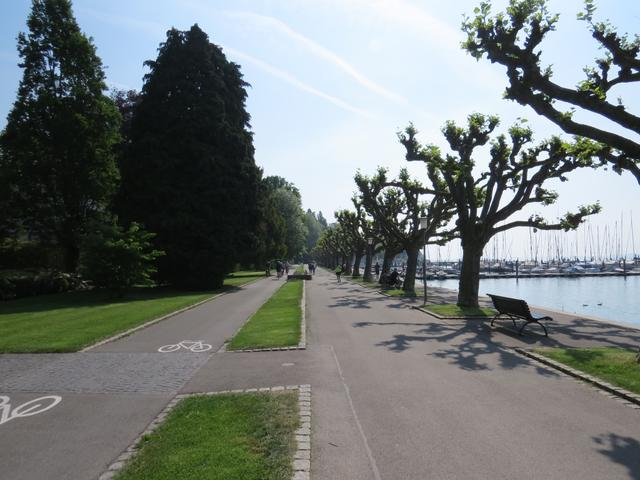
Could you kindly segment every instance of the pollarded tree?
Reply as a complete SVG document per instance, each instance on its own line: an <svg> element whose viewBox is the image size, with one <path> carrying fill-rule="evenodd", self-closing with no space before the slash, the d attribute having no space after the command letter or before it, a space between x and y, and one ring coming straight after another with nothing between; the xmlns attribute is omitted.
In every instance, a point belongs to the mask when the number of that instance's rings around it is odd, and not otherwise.
<svg viewBox="0 0 640 480"><path fill-rule="evenodd" d="M355 177L363 206L372 217L385 238L389 238L389 245L398 245L407 252L407 261L403 291L408 292L415 292L415 280L419 251L424 243L443 242L450 238L451 233L443 230L452 216L452 209L446 195L436 194L438 186L441 182L436 171L432 168L430 174L431 188L425 187L418 181L411 179L407 169L401 169L398 179L392 180L388 179L386 169L380 167L373 177L367 177L358 172ZM428 218L428 226L426 230L420 228L420 218Z"/></svg>
<svg viewBox="0 0 640 480"><path fill-rule="evenodd" d="M23 74L17 97L0 138L3 153L0 159L0 184L7 182L12 188L3 215L10 215L17 219L20 226L44 242L52 242L63 249L65 270L72 272L77 268L82 234L88 221L104 214L117 185L119 177L114 149L119 140L120 116L112 101L105 95L105 75L94 45L81 31L73 15L70 0L34 0L27 24L30 32L18 35L18 46Z"/></svg>
<svg viewBox="0 0 640 480"><path fill-rule="evenodd" d="M365 253L365 249L367 245L365 238L362 232L363 213L362 210L358 211L344 210L339 210L334 214L349 246L350 251L349 258L349 264L353 259L353 267L350 273L355 277L360 277L360 264Z"/></svg>
<svg viewBox="0 0 640 480"><path fill-rule="evenodd" d="M222 285L224 277L252 246L259 221L258 194L260 186L260 173L254 162L254 150L249 122L250 117L245 108L246 86L238 65L228 61L220 48L209 41L208 36L195 24L189 31L170 30L164 43L160 46L157 60L145 62L151 71L146 75L139 104L135 109L131 127L131 141L121 168L122 174L121 217L127 221L136 221L157 234L154 244L167 254L159 260L159 277L181 288L194 289L217 288Z"/></svg>
<svg viewBox="0 0 640 480"><path fill-rule="evenodd" d="M478 176L473 172L475 165L473 155L476 148L488 143L492 133L499 123L498 117L473 114L468 117L467 129L459 127L452 121L446 123L443 133L453 153L443 156L438 146L432 145L422 146L416 139L417 130L410 125L401 136L401 140L407 151L406 160L425 162L428 169L435 169L444 178L442 193L453 201L457 213L456 227L461 241L463 256L457 305L473 307L478 305L480 262L484 247L495 234L517 227L530 227L546 230L568 230L577 228L585 216L597 213L600 209L598 204L582 207L575 213L568 213L556 223L549 223L539 215L532 215L526 220L508 220L515 214L530 204L550 205L556 201L557 193L542 187L550 179L566 180L566 174L578 168L590 165L581 143L569 144L556 137L533 146L526 148L532 141L532 131L521 124L516 124L509 129L510 143L504 135L499 135L491 142L489 168Z"/></svg>
<svg viewBox="0 0 640 480"><path fill-rule="evenodd" d="M552 80L552 70L550 66L542 66L540 58L542 41L547 34L555 29L559 17L548 12L546 0L511 0L506 12L492 16L490 2L483 2L476 8L474 17L465 19L463 29L468 35L463 47L478 60L485 55L491 62L505 65L510 83L505 92L505 97L531 107L539 114L552 121L566 132L594 140L593 151L603 162L608 162L618 174L624 170L631 172L640 184L640 144L636 139L640 131L640 117L630 112L615 92L615 87L640 82L640 38L636 35L633 40L617 32L610 24L592 20L595 9L594 0L585 0L586 8L578 17L587 22L593 37L606 55L595 61L595 66L584 68L586 77L573 88L560 85ZM605 121L598 125L580 122L572 117L575 108L595 114ZM621 133L621 128L607 128L605 122L621 127L630 133ZM572 109L563 109L556 101L567 102Z"/></svg>

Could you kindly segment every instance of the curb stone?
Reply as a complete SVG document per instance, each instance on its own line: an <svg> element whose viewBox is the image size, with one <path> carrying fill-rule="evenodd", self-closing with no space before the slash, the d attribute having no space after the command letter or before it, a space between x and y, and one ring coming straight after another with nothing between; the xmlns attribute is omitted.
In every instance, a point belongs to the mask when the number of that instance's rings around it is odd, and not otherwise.
<svg viewBox="0 0 640 480"><path fill-rule="evenodd" d="M166 419L169 414L181 400L196 396L211 396L228 394L257 393L267 393L296 390L298 391L298 407L300 426L294 433L297 447L292 460L292 480L310 480L311 476L310 470L311 466L310 460L311 440L311 385L307 384L294 385L266 387L183 394L176 395L152 421L147 427L107 468L103 473L99 475L98 480L112 480L126 464L138 451L144 437L154 432Z"/></svg>
<svg viewBox="0 0 640 480"><path fill-rule="evenodd" d="M623 388L612 385L607 382L561 363L538 354L526 349L518 347L512 347L511 350L517 353L561 372L576 379L589 384L612 396L622 400L624 404L636 409L640 409L640 396Z"/></svg>
<svg viewBox="0 0 640 480"><path fill-rule="evenodd" d="M231 291L222 292L196 303L162 316L154 319L125 331L99 341L80 350L79 353L84 353L103 345L120 339L152 325L200 306L216 299L224 295L231 293ZM245 286L258 281L263 278L259 278L240 285Z"/></svg>

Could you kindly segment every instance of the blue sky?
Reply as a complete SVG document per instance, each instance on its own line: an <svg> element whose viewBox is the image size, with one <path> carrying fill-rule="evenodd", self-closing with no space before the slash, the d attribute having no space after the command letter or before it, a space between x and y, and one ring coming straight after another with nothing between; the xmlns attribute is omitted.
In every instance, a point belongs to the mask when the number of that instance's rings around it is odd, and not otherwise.
<svg viewBox="0 0 640 480"><path fill-rule="evenodd" d="M407 165L394 133L413 120L423 142L445 145L439 130L448 118L462 123L469 112L498 113L505 129L519 117L526 117L539 139L559 133L556 127L529 109L501 99L506 80L503 67L475 61L458 47L463 37L460 27L463 12L470 14L480 0L429 1L423 0L294 0L250 1L170 0L74 0L74 12L83 31L93 38L106 69L108 83L113 87L141 89L144 72L143 61L154 58L168 28L186 29L197 22L232 60L240 64L246 80L251 84L247 106L252 118L257 161L268 175L283 175L301 189L304 207L322 211L330 219L336 209L349 207L354 188L353 175L357 169L372 174L380 164L394 172ZM555 206L535 209L553 219L578 205L600 200L605 210L591 225L613 225L623 214L629 232L631 210L640 203L640 189L631 175L618 176L610 172L584 172L573 175L571 182L557 186L561 197ZM599 53L584 24L574 19L583 6L580 0L551 0L549 10L562 14L558 30L546 40L543 61L553 64L556 80L573 87L582 77L581 71ZM0 126L4 125L21 76L15 44L16 33L25 30L30 0L13 0L0 6ZM622 30L634 34L640 17L640 4L629 0L609 0L598 7L597 18L608 18ZM527 249L527 232L513 236L511 256ZM631 108L640 111L640 102L629 88L619 91ZM421 165L410 164L410 171L423 176ZM640 228L636 227L636 250L640 250ZM497 1L495 11L506 5L506 1ZM478 163L481 168L485 158L480 154ZM640 227L640 217L634 219Z"/></svg>

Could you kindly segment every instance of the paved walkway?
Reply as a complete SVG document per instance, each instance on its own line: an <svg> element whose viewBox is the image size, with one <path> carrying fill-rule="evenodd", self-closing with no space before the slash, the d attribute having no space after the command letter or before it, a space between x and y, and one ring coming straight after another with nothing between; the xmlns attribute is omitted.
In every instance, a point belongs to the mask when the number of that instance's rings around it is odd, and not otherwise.
<svg viewBox="0 0 640 480"><path fill-rule="evenodd" d="M561 326L552 327L550 341L534 334L523 339L488 327L488 322L442 321L410 308L407 300L388 298L349 282L337 285L331 275L321 271L307 285L307 351L235 353L216 350L281 283L267 279L84 355L0 355L0 392L10 393L12 405L31 400L35 395L56 392L64 397L60 404L44 414L0 424L0 477L15 479L93 479L122 451L177 392L195 392L309 383L313 389L312 474L313 480L510 478L553 479L640 479L640 412L600 394L594 389L513 353L508 346L548 342L575 344L607 343L625 345L638 341L637 331L562 317ZM159 346L183 340L201 340L214 345L210 353L154 354ZM65 388L56 390L56 377Z"/></svg>
<svg viewBox="0 0 640 480"><path fill-rule="evenodd" d="M19 409L20 405L42 397L61 397L61 402L42 414L2 421L0 416L0 478L13 480L96 479L107 467L146 427L187 382L283 282L273 279L265 279L245 286L188 311L139 331L132 335L83 353L30 355L0 355L0 395L7 396L13 412L26 413L31 404ZM182 349L172 353L158 353L158 347L169 344L176 344L184 340L202 341L211 345L211 350L203 353L192 353Z"/></svg>

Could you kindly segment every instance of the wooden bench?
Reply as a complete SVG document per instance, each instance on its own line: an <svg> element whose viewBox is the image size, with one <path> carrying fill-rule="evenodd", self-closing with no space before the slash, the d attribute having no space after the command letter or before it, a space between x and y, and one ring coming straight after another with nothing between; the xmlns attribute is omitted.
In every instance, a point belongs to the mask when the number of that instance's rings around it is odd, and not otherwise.
<svg viewBox="0 0 640 480"><path fill-rule="evenodd" d="M540 322L541 320L550 321L554 320L550 316L538 317L534 317L532 314L526 301L518 299L490 294L486 294L492 299L495 308L498 312L492 320L491 325L492 327L495 320L501 315L507 315L512 321L516 329L517 327L515 318L523 319L525 321L519 329L518 333L521 335L525 327L531 323L536 323L542 327L546 336L548 336L546 327Z"/></svg>

